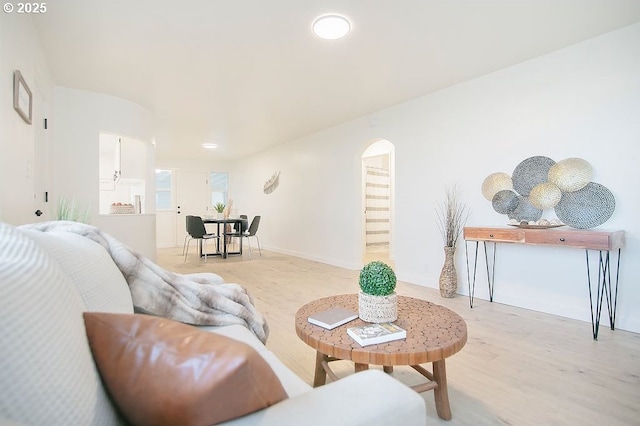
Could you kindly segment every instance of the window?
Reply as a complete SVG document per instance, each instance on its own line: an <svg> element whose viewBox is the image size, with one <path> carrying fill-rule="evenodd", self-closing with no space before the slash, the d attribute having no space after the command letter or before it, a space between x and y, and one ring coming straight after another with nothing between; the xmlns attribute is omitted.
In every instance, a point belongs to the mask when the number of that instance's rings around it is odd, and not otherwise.
<svg viewBox="0 0 640 426"><path fill-rule="evenodd" d="M214 206L218 203L222 203L226 205L228 202L228 173L211 172L209 181L211 194L211 206Z"/></svg>
<svg viewBox="0 0 640 426"><path fill-rule="evenodd" d="M172 210L172 170L164 170L156 169L156 211L168 210Z"/></svg>

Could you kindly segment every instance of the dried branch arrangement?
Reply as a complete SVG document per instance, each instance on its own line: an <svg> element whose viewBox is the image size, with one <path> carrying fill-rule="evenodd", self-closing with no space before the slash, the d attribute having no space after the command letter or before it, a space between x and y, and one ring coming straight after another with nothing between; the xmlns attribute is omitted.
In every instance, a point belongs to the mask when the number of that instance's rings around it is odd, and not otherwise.
<svg viewBox="0 0 640 426"><path fill-rule="evenodd" d="M446 190L445 198L437 207L438 225L446 247L455 247L459 236L467 220L470 213L467 205L459 200L457 187L455 185Z"/></svg>

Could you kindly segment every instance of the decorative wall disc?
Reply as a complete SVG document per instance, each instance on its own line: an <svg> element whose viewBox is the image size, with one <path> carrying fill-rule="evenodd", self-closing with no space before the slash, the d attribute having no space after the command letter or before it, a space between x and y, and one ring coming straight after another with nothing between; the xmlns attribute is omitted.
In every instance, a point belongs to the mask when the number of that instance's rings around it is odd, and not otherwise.
<svg viewBox="0 0 640 426"><path fill-rule="evenodd" d="M558 162L550 168L548 175L548 180L556 185L563 192L573 192L583 188L592 180L593 172L591 165L585 160L578 158L568 158Z"/></svg>
<svg viewBox="0 0 640 426"><path fill-rule="evenodd" d="M508 214L508 218L517 220L518 222L523 221L536 221L540 219L542 215L543 211L534 207L526 197L519 197L518 205L514 211Z"/></svg>
<svg viewBox="0 0 640 426"><path fill-rule="evenodd" d="M482 194L487 200L492 201L494 196L500 191L505 190L513 190L513 185L512 178L508 174L501 172L491 173L483 182L482 185Z"/></svg>
<svg viewBox="0 0 640 426"><path fill-rule="evenodd" d="M575 228L586 229L596 227L607 221L612 215L615 209L615 198L609 189L600 184L594 182L590 182L583 188L577 191L563 193L560 202L555 206L555 211L559 219L566 224Z"/></svg>
<svg viewBox="0 0 640 426"><path fill-rule="evenodd" d="M518 195L514 192L510 190L502 190L495 194L492 200L492 204L495 211L501 214L507 214L513 212L517 207L519 203L519 199Z"/></svg>
<svg viewBox="0 0 640 426"><path fill-rule="evenodd" d="M545 182L537 185L532 189L529 196L529 200L534 207L542 210L555 207L562 197L562 193L558 187L553 183L549 182Z"/></svg>
<svg viewBox="0 0 640 426"><path fill-rule="evenodd" d="M516 166L512 175L513 185L514 190L519 194L526 197L536 185L547 181L550 168L555 164L555 161L547 157L541 156L536 156L526 159Z"/></svg>

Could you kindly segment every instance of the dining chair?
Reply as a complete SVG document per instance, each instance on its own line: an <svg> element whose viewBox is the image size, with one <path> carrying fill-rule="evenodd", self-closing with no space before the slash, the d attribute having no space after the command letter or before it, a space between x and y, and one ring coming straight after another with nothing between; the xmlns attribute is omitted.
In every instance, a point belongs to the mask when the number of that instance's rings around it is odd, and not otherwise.
<svg viewBox="0 0 640 426"><path fill-rule="evenodd" d="M187 245L187 240L190 236L188 231L189 225L189 218L193 216L191 215L186 215L185 218L185 226L186 234L184 239L183 246L182 256L186 255L185 254L185 250Z"/></svg>
<svg viewBox="0 0 640 426"><path fill-rule="evenodd" d="M255 237L258 245L260 257L261 255L261 250L259 241L257 233L261 218L261 216L255 216L252 221L247 231L241 233L240 236L242 238L247 238L247 244L249 248L250 258L252 254L251 246L249 238L251 237Z"/></svg>
<svg viewBox="0 0 640 426"><path fill-rule="evenodd" d="M187 233L190 238L188 239L184 256L185 256L185 261L186 263L190 243L192 240L196 240L204 245L203 250L204 252L205 264L207 259L207 254L206 241L210 239L216 239L220 237L215 234L207 233L203 220L200 216L187 216L186 222L187 224Z"/></svg>
<svg viewBox="0 0 640 426"><path fill-rule="evenodd" d="M240 238L240 234L246 232L247 228L247 224L248 216L244 214L240 214L239 217L241 219L245 219L241 222L238 222L233 224L233 228L231 232L229 234L229 238L233 239L233 246L235 250L235 241L234 237Z"/></svg>

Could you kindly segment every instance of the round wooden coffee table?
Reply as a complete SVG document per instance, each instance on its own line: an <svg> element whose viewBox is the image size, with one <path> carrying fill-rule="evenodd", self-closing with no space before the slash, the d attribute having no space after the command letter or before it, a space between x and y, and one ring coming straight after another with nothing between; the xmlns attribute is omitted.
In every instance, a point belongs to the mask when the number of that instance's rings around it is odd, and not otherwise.
<svg viewBox="0 0 640 426"><path fill-rule="evenodd" d="M344 294L318 299L303 306L297 311L295 321L297 335L307 344L317 350L314 381L314 387L325 384L327 375L334 380L338 379L329 366L329 362L337 360L350 360L354 362L356 372L367 369L369 365L382 365L386 372L391 372L394 366L409 365L430 381L411 387L418 392L434 390L435 403L438 416L446 421L452 417L448 398L445 359L459 351L465 345L467 338L467 329L465 321L451 310L424 300L408 297L398 296L398 320L393 322L407 331L407 338L375 345L362 347L347 334L346 328L366 324L359 318L348 323L330 330L312 324L307 321L309 315L334 307L339 306L358 311L358 294ZM432 373L419 364L432 363Z"/></svg>

